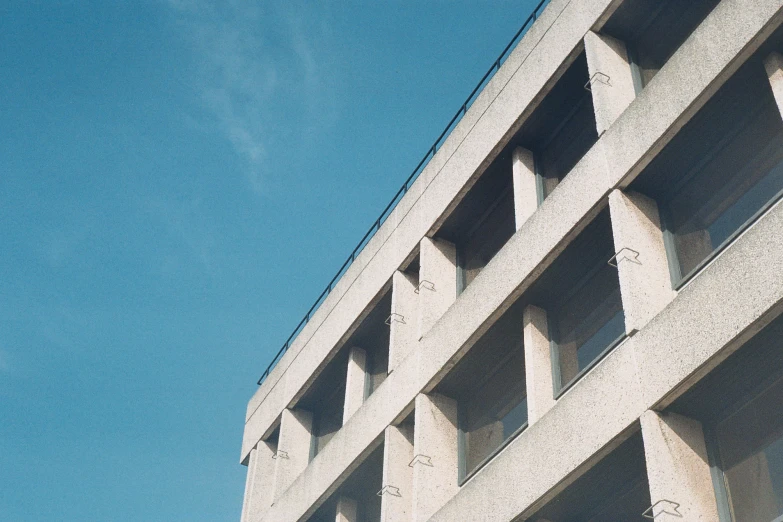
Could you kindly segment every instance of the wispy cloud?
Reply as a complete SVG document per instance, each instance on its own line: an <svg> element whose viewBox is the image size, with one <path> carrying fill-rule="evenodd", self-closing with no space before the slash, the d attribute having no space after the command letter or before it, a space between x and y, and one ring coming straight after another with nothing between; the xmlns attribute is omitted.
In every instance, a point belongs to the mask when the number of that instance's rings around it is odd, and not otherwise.
<svg viewBox="0 0 783 522"><path fill-rule="evenodd" d="M265 168L269 159L269 137L275 123L272 115L283 100L291 103L290 97L298 92L303 98L292 103L306 106L314 103L315 96L307 96L320 91L321 81L319 62L302 26L301 18L276 11L264 3L251 0L167 0L169 6L193 50L195 58L199 65L196 87L204 106L214 118L220 131L230 143L245 165L245 173L251 187L258 192L263 190Z"/></svg>

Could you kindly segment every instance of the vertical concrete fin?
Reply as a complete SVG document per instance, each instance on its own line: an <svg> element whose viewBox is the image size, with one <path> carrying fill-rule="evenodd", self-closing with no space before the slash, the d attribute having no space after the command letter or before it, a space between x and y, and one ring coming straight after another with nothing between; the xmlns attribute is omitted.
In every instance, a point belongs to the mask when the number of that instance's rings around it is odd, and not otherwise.
<svg viewBox="0 0 783 522"><path fill-rule="evenodd" d="M381 522L409 521L411 512L413 488L413 468L409 465L414 458L413 431L410 426L402 425L400 426L388 426L385 431L384 442L383 477L381 495Z"/></svg>
<svg viewBox="0 0 783 522"><path fill-rule="evenodd" d="M248 467L245 492L241 522L257 522L261 520L265 512L271 505L274 486L275 466L275 456L277 448L276 444L261 441L251 452Z"/></svg>
<svg viewBox="0 0 783 522"><path fill-rule="evenodd" d="M419 394L415 400L414 456L410 464L413 468L413 522L422 522L427 520L459 491L458 478L458 446L457 402L453 399L437 394L430 395Z"/></svg>
<svg viewBox="0 0 783 522"><path fill-rule="evenodd" d="M278 500L294 481L305 469L309 462L312 426L312 413L300 409L294 410L286 409L282 411L277 453L275 457L275 472L273 501Z"/></svg>
<svg viewBox="0 0 783 522"><path fill-rule="evenodd" d="M783 56L777 52L773 52L764 60L764 64L778 109L783 115Z"/></svg>
<svg viewBox="0 0 783 522"><path fill-rule="evenodd" d="M616 255L614 262L617 266L626 325L626 330L629 334L639 330L665 307L669 304L676 294L671 285L671 279L657 205L655 201L641 194L632 191L624 192L616 189L610 194L609 204Z"/></svg>
<svg viewBox="0 0 783 522"><path fill-rule="evenodd" d="M359 522L358 515L358 505L356 500L342 496L338 500L336 510L336 515L335 522Z"/></svg>
<svg viewBox="0 0 783 522"><path fill-rule="evenodd" d="M393 371L397 366L411 351L418 341L419 337L418 332L418 297L416 290L419 281L413 276L397 271L392 278L392 295L390 327L389 372Z"/></svg>
<svg viewBox="0 0 783 522"><path fill-rule="evenodd" d="M364 402L367 379L367 358L365 349L354 347L349 352L347 368L344 408L343 411L343 424L345 424Z"/></svg>
<svg viewBox="0 0 783 522"><path fill-rule="evenodd" d="M611 37L588 31L584 38L584 42L590 80L589 86L592 95L597 131L599 135L609 128L617 118L635 98L635 91L631 67L626 48L624 43Z"/></svg>
<svg viewBox="0 0 783 522"><path fill-rule="evenodd" d="M533 305L527 305L523 312L523 341L525 361L525 371L528 414L528 422L530 426L543 416L555 403L554 397L553 372L550 344L546 311Z"/></svg>
<svg viewBox="0 0 783 522"><path fill-rule="evenodd" d="M421 240L420 249L420 277L418 289L419 303L419 340L423 337L435 323L448 309L457 297L457 273L456 250L455 245L447 241L425 237Z"/></svg>
<svg viewBox="0 0 783 522"><path fill-rule="evenodd" d="M516 230L519 230L526 220L534 213L538 206L538 197L535 168L534 154L530 151L521 147L516 147L513 152L512 159L512 168L514 201Z"/></svg>
<svg viewBox="0 0 783 522"><path fill-rule="evenodd" d="M718 520L717 503L714 491L702 427L698 421L673 413L660 414L649 409L640 418L652 504L660 503L660 509L652 514L656 516L655 521L681 520L709 522ZM669 514L671 503L680 504L677 508L681 516Z"/></svg>

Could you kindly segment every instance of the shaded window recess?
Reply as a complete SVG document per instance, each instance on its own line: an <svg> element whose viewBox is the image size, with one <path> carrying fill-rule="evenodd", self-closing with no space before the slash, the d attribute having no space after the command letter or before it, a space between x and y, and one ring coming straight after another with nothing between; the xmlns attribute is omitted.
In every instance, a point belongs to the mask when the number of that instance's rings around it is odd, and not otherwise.
<svg viewBox="0 0 783 522"><path fill-rule="evenodd" d="M503 154L495 160L481 176L463 198L438 231L437 237L453 243L457 251L457 290L460 294L468 286L515 232L514 198L513 194L511 157L507 154Z"/></svg>
<svg viewBox="0 0 783 522"><path fill-rule="evenodd" d="M720 0L624 0L603 27L601 32L624 42L627 48L634 78L634 82L637 94L646 86L683 43L710 13Z"/></svg>
<svg viewBox="0 0 783 522"><path fill-rule="evenodd" d="M722 522L767 521L779 520L783 513L783 411L780 406L783 400L783 317L778 317L671 404L667 410L700 420L703 424L713 471L713 479Z"/></svg>
<svg viewBox="0 0 783 522"><path fill-rule="evenodd" d="M534 304L546 310L552 351L555 397L575 382L625 337L625 324L617 268L607 262L615 254L608 208L602 211L572 242L548 268L530 289L528 299Z"/></svg>
<svg viewBox="0 0 783 522"><path fill-rule="evenodd" d="M585 86L590 81L585 54L583 51L567 69L523 124L504 150L509 154L518 146L533 152L535 166L539 204L545 199L573 168L598 139L592 96Z"/></svg>
<svg viewBox="0 0 783 522"><path fill-rule="evenodd" d="M381 498L378 494L382 487L384 446L382 441L345 481L316 511L312 516L308 518L308 522L334 522L336 518L337 506L340 498L344 497L355 501L357 505L357 522L379 522L381 518Z"/></svg>
<svg viewBox="0 0 783 522"><path fill-rule="evenodd" d="M527 410L523 340L522 304L512 306L477 342L438 385L437 392L456 400L458 405L458 416L459 480L461 484L490 460L511 440L527 426Z"/></svg>
<svg viewBox="0 0 783 522"><path fill-rule="evenodd" d="M632 184L632 188L655 199L659 206L673 287L678 289L783 195L783 123L761 60L762 55L758 54L746 63L710 100L655 158Z"/></svg>
<svg viewBox="0 0 783 522"><path fill-rule="evenodd" d="M542 520L553 522L650 522L642 514L651 504L643 443L641 432L637 431L610 453L530 517L517 519L516 522L538 522Z"/></svg>

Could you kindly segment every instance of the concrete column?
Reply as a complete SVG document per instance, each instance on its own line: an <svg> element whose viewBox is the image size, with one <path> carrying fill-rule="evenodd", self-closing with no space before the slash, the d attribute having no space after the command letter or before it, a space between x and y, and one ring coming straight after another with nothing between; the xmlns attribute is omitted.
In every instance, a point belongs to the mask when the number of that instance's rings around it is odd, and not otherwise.
<svg viewBox="0 0 783 522"><path fill-rule="evenodd" d="M274 485L275 464L276 444L260 441L250 454L248 465L244 500L241 518L241 522L253 522L260 521L263 515L271 505Z"/></svg>
<svg viewBox="0 0 783 522"><path fill-rule="evenodd" d="M340 497L337 504L336 511L336 522L359 522L358 513L358 505L355 500L347 497Z"/></svg>
<svg viewBox="0 0 783 522"><path fill-rule="evenodd" d="M539 419L555 404L554 395L553 372L550 344L546 311L533 305L527 305L523 312L523 340L525 363L526 388L528 412L528 424L531 425Z"/></svg>
<svg viewBox="0 0 783 522"><path fill-rule="evenodd" d="M654 512L656 522L678 521L682 520L711 522L718 520L717 503L714 491L702 427L698 421L673 413L659 413L649 410L640 417L652 504L663 501L670 501L679 504L678 510L681 515L670 514L667 503L662 502Z"/></svg>
<svg viewBox="0 0 783 522"><path fill-rule="evenodd" d="M615 260L617 265L627 333L631 334L640 329L672 301L676 294L671 285L671 279L657 205L654 200L633 191L625 192L616 189L610 194L609 203L615 250L618 254Z"/></svg>
<svg viewBox="0 0 783 522"><path fill-rule="evenodd" d="M343 426L359 408L363 404L367 387L367 363L366 351L360 348L354 347L350 349L347 367L345 398L343 413Z"/></svg>
<svg viewBox="0 0 783 522"><path fill-rule="evenodd" d="M392 298L391 309L392 315L390 325L389 372L393 371L396 367L410 352L419 340L418 323L418 302L419 298L415 291L419 281L416 277L397 271L392 278Z"/></svg>
<svg viewBox="0 0 783 522"><path fill-rule="evenodd" d="M278 448L275 460L275 471L273 500L279 499L297 477L304 471L308 464L311 444L312 414L306 411L286 409L282 411Z"/></svg>
<svg viewBox="0 0 783 522"><path fill-rule="evenodd" d="M599 135L609 128L617 118L635 98L635 91L631 67L626 48L624 43L611 37L589 31L585 36L584 40L587 63L596 122L596 128Z"/></svg>
<svg viewBox="0 0 783 522"><path fill-rule="evenodd" d="M535 168L534 154L530 151L521 147L516 147L513 152L512 161L512 168L515 216L516 230L519 230L524 222L534 213L538 206L538 198Z"/></svg>
<svg viewBox="0 0 783 522"><path fill-rule="evenodd" d="M458 451L457 404L455 400L436 394L431 395L419 394L415 401L414 457L411 463L413 470L413 522L422 522L427 520L459 491L458 480Z"/></svg>
<svg viewBox="0 0 783 522"><path fill-rule="evenodd" d="M783 56L777 52L773 52L763 61L778 108L783 115Z"/></svg>
<svg viewBox="0 0 783 522"><path fill-rule="evenodd" d="M383 476L381 494L381 522L393 522L410 520L413 490L413 470L409 465L413 459L414 454L412 426L400 425L402 426L388 426L385 431L384 440Z"/></svg>
<svg viewBox="0 0 783 522"><path fill-rule="evenodd" d="M457 293L457 276L456 249L455 245L446 241L424 237L420 244L419 314L419 340L423 337L456 299Z"/></svg>

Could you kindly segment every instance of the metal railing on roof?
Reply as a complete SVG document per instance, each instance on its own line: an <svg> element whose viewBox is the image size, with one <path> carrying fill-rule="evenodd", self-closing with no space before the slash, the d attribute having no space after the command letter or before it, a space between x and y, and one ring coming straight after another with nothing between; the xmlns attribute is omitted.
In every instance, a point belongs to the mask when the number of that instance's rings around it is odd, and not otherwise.
<svg viewBox="0 0 783 522"><path fill-rule="evenodd" d="M449 133L460 121L475 100L480 90L494 75L508 56L510 50L536 20L542 9L549 0L540 0L531 13L472 91L435 141L376 220L367 231L329 283L294 329L268 366L257 382L258 386L263 382L289 347L297 335L308 322L319 306L332 290L335 284L344 273L389 216L395 206L410 188L429 160L433 158Z"/></svg>

